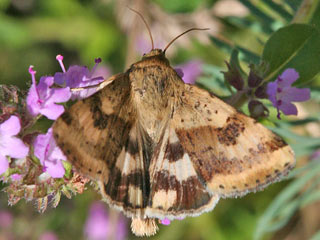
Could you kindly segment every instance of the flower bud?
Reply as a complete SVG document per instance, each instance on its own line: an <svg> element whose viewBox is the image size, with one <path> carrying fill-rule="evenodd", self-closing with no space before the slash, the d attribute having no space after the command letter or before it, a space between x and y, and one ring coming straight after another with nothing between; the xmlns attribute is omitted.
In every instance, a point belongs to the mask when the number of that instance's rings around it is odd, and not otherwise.
<svg viewBox="0 0 320 240"><path fill-rule="evenodd" d="M251 88L255 88L257 87L262 83L263 79L264 78L260 77L254 69L254 68L250 66L250 70L248 78L248 86Z"/></svg>
<svg viewBox="0 0 320 240"><path fill-rule="evenodd" d="M259 101L255 100L251 100L249 103L248 108L249 106L250 115L251 117L256 118L261 117L265 117L269 115L269 110Z"/></svg>
<svg viewBox="0 0 320 240"><path fill-rule="evenodd" d="M269 97L268 96L266 90L266 86L265 84L261 86L256 89L255 94L256 97L261 99L265 99Z"/></svg>
<svg viewBox="0 0 320 240"><path fill-rule="evenodd" d="M228 66L228 71L226 72L222 72L224 75L224 77L227 82L238 90L242 90L244 86L244 81L237 67L229 64L230 63L226 62L227 68Z"/></svg>

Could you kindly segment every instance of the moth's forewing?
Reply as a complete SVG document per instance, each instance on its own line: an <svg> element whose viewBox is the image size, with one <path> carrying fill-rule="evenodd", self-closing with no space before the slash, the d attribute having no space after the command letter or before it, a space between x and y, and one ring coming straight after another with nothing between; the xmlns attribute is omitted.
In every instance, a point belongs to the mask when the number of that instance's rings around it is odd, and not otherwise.
<svg viewBox="0 0 320 240"><path fill-rule="evenodd" d="M133 216L138 216L143 215L143 204L141 204L146 191L146 186L150 183L146 183L143 171L143 164L140 158L139 149L141 149L141 143L137 140L136 114L130 102L130 84L127 74L122 74L111 83L89 98L79 101L70 107L55 123L53 127L54 136L57 143L72 164L76 170L92 179L100 181L101 190L104 195L104 199L108 201L110 205L122 210L128 215Z"/></svg>

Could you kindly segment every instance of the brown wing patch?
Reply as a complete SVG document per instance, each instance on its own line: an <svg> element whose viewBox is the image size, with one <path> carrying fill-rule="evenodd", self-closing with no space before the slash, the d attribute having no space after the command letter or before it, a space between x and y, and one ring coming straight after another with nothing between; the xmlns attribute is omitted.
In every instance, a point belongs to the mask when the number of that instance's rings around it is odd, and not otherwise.
<svg viewBox="0 0 320 240"><path fill-rule="evenodd" d="M143 207L147 205L142 201L147 198L149 183L145 175L143 158L141 154L143 141L146 137L139 137L139 133L136 126L136 116L134 111L130 102L130 86L128 78L124 75L122 75L93 96L76 103L57 120L53 126L54 136L57 143L74 167L81 173L90 177L95 180L99 180L102 194L105 200L115 207L123 210L125 214L132 216L141 216L143 213Z"/></svg>
<svg viewBox="0 0 320 240"><path fill-rule="evenodd" d="M117 159L115 166L110 173L108 181L101 182L100 187L103 197L110 204L116 207L122 211L128 216L142 218L144 217L144 209L146 208L150 191L150 185L148 169L148 161L147 161L149 153L145 154L147 152L152 150L148 146L152 140L143 141L149 137L141 137L141 134L146 134L139 130L140 128L135 125L130 132L129 137Z"/></svg>
<svg viewBox="0 0 320 240"><path fill-rule="evenodd" d="M92 96L76 103L59 118L53 126L54 137L57 143L69 160L75 167L78 171L94 179L99 179L102 174L106 180L108 179L109 171L115 165L115 161L120 153L122 147L128 138L129 132L135 120L133 112L129 107L128 100L128 95L130 90L127 77L121 76L103 89Z"/></svg>
<svg viewBox="0 0 320 240"><path fill-rule="evenodd" d="M224 197L240 196L248 192L260 190L269 184L278 180L287 173L295 164L294 154L290 147L279 137L254 120L238 112L230 106L205 91L193 86L186 85L186 90L185 97L181 99L180 105L177 109L173 117L173 124L176 128L176 132L184 150L189 154L198 175L206 184L208 189L214 193L217 193Z"/></svg>
<svg viewBox="0 0 320 240"><path fill-rule="evenodd" d="M155 149L153 157L150 164L150 179L151 186L149 204L145 214L149 217L165 218L163 217L172 218L200 215L203 212L212 210L219 198L219 197L208 192L206 188L199 178L194 168L190 158L187 152L183 150L182 146L173 128L168 127L165 131L158 145Z"/></svg>

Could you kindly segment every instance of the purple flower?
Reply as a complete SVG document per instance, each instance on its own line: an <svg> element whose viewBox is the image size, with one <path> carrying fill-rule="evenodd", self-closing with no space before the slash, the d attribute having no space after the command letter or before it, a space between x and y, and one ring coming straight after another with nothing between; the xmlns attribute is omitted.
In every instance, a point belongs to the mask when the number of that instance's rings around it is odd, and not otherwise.
<svg viewBox="0 0 320 240"><path fill-rule="evenodd" d="M9 211L5 210L0 210L0 229L7 228L8 228L12 225L13 221L13 217L11 213Z"/></svg>
<svg viewBox="0 0 320 240"><path fill-rule="evenodd" d="M311 160L313 160L320 159L320 149L319 149L315 151L311 154L310 159Z"/></svg>
<svg viewBox="0 0 320 240"><path fill-rule="evenodd" d="M171 221L167 218L163 218L165 219L160 220L161 224L166 225L170 225Z"/></svg>
<svg viewBox="0 0 320 240"><path fill-rule="evenodd" d="M36 85L35 75L36 71L33 70L33 66L29 66L29 72L32 77L32 84L29 90L27 98L27 108L31 115L34 116L41 114L45 116L49 119L54 120L58 118L64 111L64 107L55 103L65 102L69 100L71 96L70 89L68 88L50 88L54 83L54 78L50 76L41 77L38 85Z"/></svg>
<svg viewBox="0 0 320 240"><path fill-rule="evenodd" d="M111 231L112 226L111 226L109 217L107 212L106 207L103 203L99 202L96 202L92 204L90 208L89 215L85 224L85 234L89 240L100 240L109 239L109 238Z"/></svg>
<svg viewBox="0 0 320 240"><path fill-rule="evenodd" d="M111 74L108 69L104 71L105 76L98 76L95 74L99 71L96 71L99 63L101 62L101 58L95 59L95 64L93 68L90 73L88 68L84 66L77 66L79 65L70 66L66 72L63 62L63 56L58 54L56 58L61 66L63 72L59 72L54 75L54 82L60 85L66 86L72 88L85 87L99 84L101 82ZM82 99L88 97L96 92L96 88L89 88L84 90L72 92L72 100L78 99Z"/></svg>
<svg viewBox="0 0 320 240"><path fill-rule="evenodd" d="M118 215L114 214L112 218L110 218L106 209L106 205L101 202L94 202L90 208L89 215L85 224L84 232L88 240L100 240L111 239L122 240L126 239L127 233L127 226L125 218L119 214Z"/></svg>
<svg viewBox="0 0 320 240"><path fill-rule="evenodd" d="M295 71L296 70L291 68L285 70L276 80L276 81L268 83L267 88L267 92L269 99L272 103L274 107L276 107L278 112L277 116L280 120L280 110L286 115L297 115L297 109L295 105L290 102L299 102L306 101L310 99L310 89L304 88L305 89L300 89L291 86L299 77L299 73Z"/></svg>
<svg viewBox="0 0 320 240"><path fill-rule="evenodd" d="M62 160L66 160L66 158L60 149L56 144L54 140L52 132L52 128L49 128L47 134L42 134L38 135L34 142L34 153L36 157L40 160L40 162L44 168L44 171L48 172L51 177L56 178L61 178L65 175L65 170L61 161Z"/></svg>
<svg viewBox="0 0 320 240"><path fill-rule="evenodd" d="M10 118L1 124L0 125L0 174L2 174L8 169L9 165L8 161L6 157L7 156L9 156L13 158L23 158L27 156L29 150L27 146L24 144L22 140L14 136L17 135L20 131L21 127L19 118L16 116L12 115Z"/></svg>
<svg viewBox="0 0 320 240"><path fill-rule="evenodd" d="M170 225L171 224L171 220L167 219L169 218L165 218L161 220L160 219L160 223L163 225ZM182 220L185 218L183 217L179 217L175 218L175 220Z"/></svg>
<svg viewBox="0 0 320 240"><path fill-rule="evenodd" d="M22 179L22 175L20 174L13 174L10 176L12 181L18 181Z"/></svg>
<svg viewBox="0 0 320 240"><path fill-rule="evenodd" d="M202 62L198 60L192 60L188 62L187 63L176 66L175 69L178 74L182 79L185 83L190 84L194 84L199 75L203 74L202 73Z"/></svg>

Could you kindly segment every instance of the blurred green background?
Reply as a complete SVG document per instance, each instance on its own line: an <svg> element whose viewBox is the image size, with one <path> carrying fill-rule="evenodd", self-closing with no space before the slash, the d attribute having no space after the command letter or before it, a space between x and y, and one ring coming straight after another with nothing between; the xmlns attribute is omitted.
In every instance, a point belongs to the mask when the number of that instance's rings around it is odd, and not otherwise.
<svg viewBox="0 0 320 240"><path fill-rule="evenodd" d="M301 0L256 1L212 0L156 0L152 1L142 0L135 1L125 0L117 1L103 0L0 0L0 83L16 85L26 90L32 81L27 68L34 64L38 79L43 75L52 75L61 69L55 58L57 54L63 54L66 67L74 64L94 66L94 58L101 57L103 65L109 69L113 74L124 71L131 64L140 59L143 53L150 50L151 46L147 31L142 21L125 6L130 6L142 14L150 26L156 46L162 48L176 36L191 27L210 28L210 30L193 32L177 40L167 51L167 56L173 66L197 59L203 61L203 74L198 83L221 95L228 95L225 87L221 84L223 77L220 71L226 69L224 61L229 59L232 49L238 48L242 67L247 70L249 63L257 62L263 50L264 44L273 32L293 21L294 17L301 6ZM205 239L219 240L230 239L245 240L254 238L259 220L273 200L287 187L290 180L272 185L262 192L248 195L240 199L221 199L213 211L194 218L187 218L181 221L174 221L168 226L160 225L160 233L149 239ZM45 213L39 215L33 202L21 201L13 207L7 207L7 195L0 194L0 211L10 213L12 220L11 226L0 226L0 239L39 239L42 234L49 231L55 233L58 239L85 239L84 228L91 203L101 198L88 184L88 190L81 194L68 199L64 197L56 209L49 208ZM320 202L314 201L304 208L297 207L288 214L284 224L263 235L261 239L309 239L320 227ZM314 93L318 98L317 102L299 106L299 111L303 111L302 118L292 118L296 123L296 132L307 137L319 138L319 127L314 127L311 131L306 124L314 121L299 123L310 116L311 109L314 117L319 111L319 93ZM298 155L299 166L306 165L317 144ZM317 21L320 17L313 11L319 11L319 6L315 6L316 10L309 10L312 14L302 21ZM307 86L316 89L320 86L320 82L318 78ZM127 222L128 239L138 239L130 233L130 221ZM295 195L299 195L300 188L296 189ZM108 210L111 215L115 215L114 211Z"/></svg>

